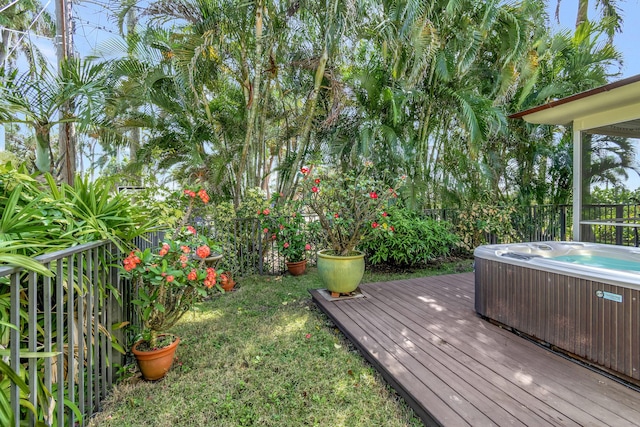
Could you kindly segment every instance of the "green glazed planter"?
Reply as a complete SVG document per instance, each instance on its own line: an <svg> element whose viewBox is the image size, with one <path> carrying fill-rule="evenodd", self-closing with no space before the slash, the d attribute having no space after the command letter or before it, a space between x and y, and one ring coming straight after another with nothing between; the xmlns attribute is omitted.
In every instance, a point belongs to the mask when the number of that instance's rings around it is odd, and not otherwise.
<svg viewBox="0 0 640 427"><path fill-rule="evenodd" d="M346 294L354 291L358 286L363 277L365 268L364 257L364 253L357 251L357 254L349 256L340 256L332 255L333 250L323 250L318 252L317 267L320 278L327 290L333 293Z"/></svg>

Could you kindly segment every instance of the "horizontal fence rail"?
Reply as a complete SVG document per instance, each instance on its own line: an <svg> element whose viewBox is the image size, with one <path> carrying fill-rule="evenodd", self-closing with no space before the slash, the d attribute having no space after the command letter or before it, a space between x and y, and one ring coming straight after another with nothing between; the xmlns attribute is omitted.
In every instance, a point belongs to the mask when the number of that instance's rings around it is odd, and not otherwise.
<svg viewBox="0 0 640 427"><path fill-rule="evenodd" d="M101 241L82 245L36 257L54 275L50 277L18 268L0 268L0 287L10 290L10 321L16 328L0 325L3 337L9 329L8 347L10 351L9 362L14 372L24 377L29 388L28 400L35 408L45 406L38 414L39 421L49 425L53 423L70 426L85 425L90 415L98 410L114 379L113 324L124 321L117 299L123 294L114 260L120 255L113 243ZM13 382L10 389L10 405L15 417L15 426L21 425L21 417L27 425L36 425L36 416L20 407L20 390ZM44 387L55 401L38 402L38 393ZM38 352L55 353L53 357L21 357L26 352ZM75 410L82 416L77 418Z"/></svg>

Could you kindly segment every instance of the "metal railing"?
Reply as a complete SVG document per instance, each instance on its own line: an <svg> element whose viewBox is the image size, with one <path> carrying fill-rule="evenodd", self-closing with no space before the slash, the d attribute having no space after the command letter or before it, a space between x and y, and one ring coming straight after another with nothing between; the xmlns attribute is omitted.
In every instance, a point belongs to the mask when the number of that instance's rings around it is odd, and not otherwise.
<svg viewBox="0 0 640 427"><path fill-rule="evenodd" d="M223 257L219 264L221 268L228 269L237 274L248 275L252 274L265 275L274 275L281 274L286 271L285 259L279 252L276 242L272 239L270 234L264 232L265 221L257 218L236 218L220 226L212 222L204 221L197 224L199 230L220 243L223 251ZM308 258L310 265L314 265L316 261L315 252L326 247L323 242L320 234L311 230L305 229L311 249ZM307 224L314 218L309 218Z"/></svg>
<svg viewBox="0 0 640 427"><path fill-rule="evenodd" d="M640 243L640 227L637 223L640 219L640 205L632 204L593 204L583 206L582 217L581 241L599 243L639 247ZM571 239L573 223L573 205L535 205L519 207L510 215L515 237L495 235L490 233L485 237L486 243L511 243L515 241L533 241L566 240ZM439 220L447 220L455 226L458 222L459 209L432 209L425 212L428 217Z"/></svg>
<svg viewBox="0 0 640 427"><path fill-rule="evenodd" d="M29 388L28 403L39 409L38 416L20 406L20 390L14 382L10 389L10 403L17 427L24 416L28 425L34 425L37 417L47 425L56 420L57 425L84 425L91 414L100 409L102 401L114 380L114 365L118 354L111 343L114 338L113 325L127 320L118 300L124 297L124 306L128 307L129 294L123 290L115 260L119 257L119 251L111 242L100 241L86 244L36 257L54 275L50 277L16 267L0 268L0 287L9 288L10 321L16 328L0 325L0 330L9 331L10 366L20 377L26 371L25 378ZM20 358L24 352L51 352L57 355L43 358ZM37 398L44 385L55 401L49 400L49 407ZM77 418L74 408L81 414L82 420Z"/></svg>

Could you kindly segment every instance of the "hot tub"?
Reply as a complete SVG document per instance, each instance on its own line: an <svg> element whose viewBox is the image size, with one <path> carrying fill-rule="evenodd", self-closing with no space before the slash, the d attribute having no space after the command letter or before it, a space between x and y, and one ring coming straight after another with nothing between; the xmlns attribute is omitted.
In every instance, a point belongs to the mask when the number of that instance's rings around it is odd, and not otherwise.
<svg viewBox="0 0 640 427"><path fill-rule="evenodd" d="M475 309L480 315L504 325L635 384L640 386L640 249L619 246L574 242L540 242L536 243L501 244L480 246L475 251Z"/></svg>

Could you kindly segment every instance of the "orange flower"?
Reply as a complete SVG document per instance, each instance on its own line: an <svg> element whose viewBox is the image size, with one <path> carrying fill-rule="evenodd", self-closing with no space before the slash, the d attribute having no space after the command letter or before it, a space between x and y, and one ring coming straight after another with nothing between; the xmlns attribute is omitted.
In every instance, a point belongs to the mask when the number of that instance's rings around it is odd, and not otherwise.
<svg viewBox="0 0 640 427"><path fill-rule="evenodd" d="M196 250L196 255L203 259L208 257L210 255L211 251L209 247L205 245L201 246L199 246Z"/></svg>
<svg viewBox="0 0 640 427"><path fill-rule="evenodd" d="M204 189L200 189L197 194L203 202L203 203L207 204L210 200L209 196L208 195Z"/></svg>

